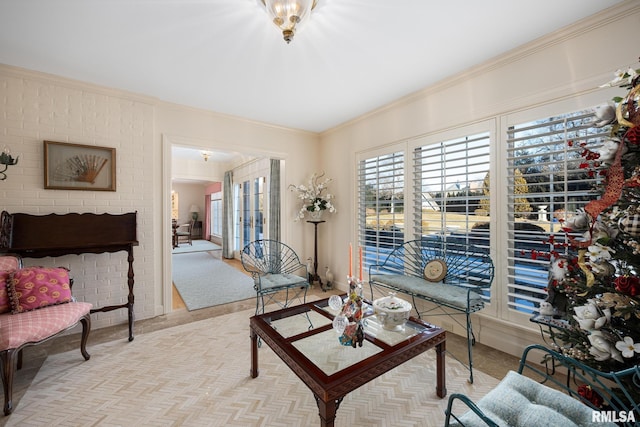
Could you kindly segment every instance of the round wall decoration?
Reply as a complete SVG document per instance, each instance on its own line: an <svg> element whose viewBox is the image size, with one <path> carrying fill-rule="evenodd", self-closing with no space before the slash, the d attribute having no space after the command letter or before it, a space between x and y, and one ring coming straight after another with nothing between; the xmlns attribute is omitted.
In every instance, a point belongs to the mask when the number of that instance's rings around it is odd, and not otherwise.
<svg viewBox="0 0 640 427"><path fill-rule="evenodd" d="M444 260L440 259L434 259L427 263L424 269L424 276L426 280L433 282L438 282L442 280L445 276L447 272L447 266Z"/></svg>

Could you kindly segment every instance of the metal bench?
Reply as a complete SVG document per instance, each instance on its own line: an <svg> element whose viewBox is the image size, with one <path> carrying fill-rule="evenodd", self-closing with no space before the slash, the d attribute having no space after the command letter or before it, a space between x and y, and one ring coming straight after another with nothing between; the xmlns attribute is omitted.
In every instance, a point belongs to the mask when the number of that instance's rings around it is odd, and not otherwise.
<svg viewBox="0 0 640 427"><path fill-rule="evenodd" d="M488 292L494 277L494 265L487 251L462 236L449 239L424 239L408 241L395 248L381 264L371 265L369 269L369 281L372 299L374 298L374 288L384 289L410 296L418 317L433 315L448 315L467 330L469 382L473 384L472 355L472 346L476 343L470 315L484 308L484 295ZM420 311L416 303L417 298L433 304L425 310ZM464 324L459 321L456 315L466 316Z"/></svg>

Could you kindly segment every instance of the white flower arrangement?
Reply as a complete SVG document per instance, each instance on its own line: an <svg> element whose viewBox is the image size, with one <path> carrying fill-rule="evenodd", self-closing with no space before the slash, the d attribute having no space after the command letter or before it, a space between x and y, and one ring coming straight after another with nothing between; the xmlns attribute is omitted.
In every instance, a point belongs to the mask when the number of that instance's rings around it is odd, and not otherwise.
<svg viewBox="0 0 640 427"><path fill-rule="evenodd" d="M640 69L635 70L631 66L626 70L618 69L614 74L614 78L610 81L606 83L599 86L600 88L611 87L629 87L632 83L640 74Z"/></svg>
<svg viewBox="0 0 640 427"><path fill-rule="evenodd" d="M331 194L327 192L328 184L333 180L328 178L321 180L325 176L324 172L321 174L314 173L309 180L308 185L295 185L291 184L289 187L291 191L297 191L297 198L302 201L302 205L294 221L299 221L304 218L307 213L319 212L327 210L331 213L337 212L331 200L335 197Z"/></svg>

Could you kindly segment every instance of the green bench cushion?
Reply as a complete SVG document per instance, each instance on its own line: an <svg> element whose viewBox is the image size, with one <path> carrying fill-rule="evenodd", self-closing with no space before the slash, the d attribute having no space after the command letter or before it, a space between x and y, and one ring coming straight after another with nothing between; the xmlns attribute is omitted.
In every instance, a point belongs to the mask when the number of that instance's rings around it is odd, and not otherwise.
<svg viewBox="0 0 640 427"><path fill-rule="evenodd" d="M520 427L543 426L581 427L585 426L617 426L613 423L592 423L592 409L569 395L541 384L523 375L510 371L500 383L476 404L485 414L500 426ZM468 411L459 418L462 423L452 422L450 426L486 427L486 423L479 418L474 412Z"/></svg>
<svg viewBox="0 0 640 427"><path fill-rule="evenodd" d="M306 287L310 284L302 277L294 274L285 273L283 274L268 274L261 276L260 275L259 284L257 282L258 291L263 292L274 291L280 288L284 288L299 284L302 287Z"/></svg>
<svg viewBox="0 0 640 427"><path fill-rule="evenodd" d="M375 284L387 285L398 289L418 297L445 304L448 306L458 308L464 312L467 308L467 300L468 288L439 282L430 282L422 278L412 276L393 274L380 274L378 275L372 275L370 280ZM469 305L476 308L484 306L481 295L471 290L469 297Z"/></svg>

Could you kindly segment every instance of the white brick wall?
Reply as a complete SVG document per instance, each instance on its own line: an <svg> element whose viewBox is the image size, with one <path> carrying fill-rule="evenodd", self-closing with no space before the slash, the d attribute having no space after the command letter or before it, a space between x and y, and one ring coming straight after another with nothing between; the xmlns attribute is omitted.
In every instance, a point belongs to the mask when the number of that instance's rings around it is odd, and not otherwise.
<svg viewBox="0 0 640 427"><path fill-rule="evenodd" d="M156 286L160 286L154 276L153 259L154 238L153 227L154 120L154 106L145 99L73 83L60 79L50 80L41 75L0 66L0 149L7 144L14 156L20 154L19 164L7 170L8 179L0 182L0 210L38 214L78 212L115 213L138 212L137 234L140 245L134 248L135 297L135 315L137 319L154 316ZM117 192L89 191L45 190L43 183L43 140L112 147L116 148L116 162ZM126 251L109 254L89 254L39 259L25 258L25 265L64 266L70 268L75 283L73 293L80 300L90 302L96 307L125 303L127 299L127 275L128 267ZM126 309L92 315L93 328L128 322ZM123 338L128 335L123 325Z"/></svg>

